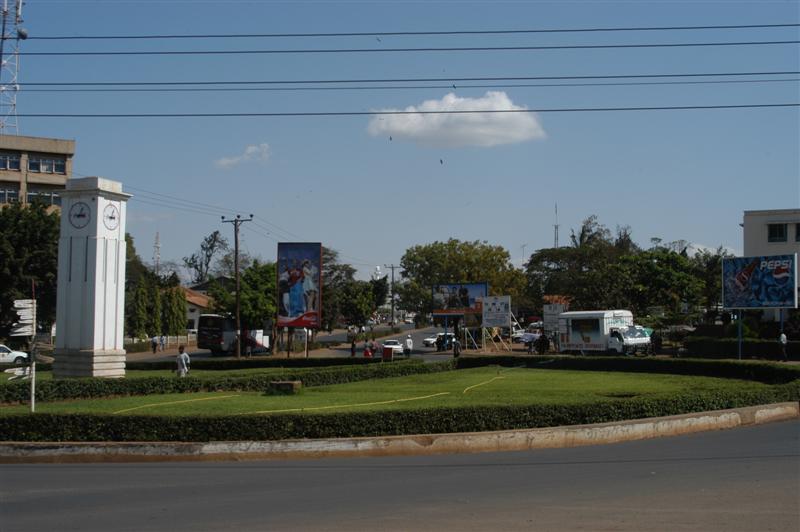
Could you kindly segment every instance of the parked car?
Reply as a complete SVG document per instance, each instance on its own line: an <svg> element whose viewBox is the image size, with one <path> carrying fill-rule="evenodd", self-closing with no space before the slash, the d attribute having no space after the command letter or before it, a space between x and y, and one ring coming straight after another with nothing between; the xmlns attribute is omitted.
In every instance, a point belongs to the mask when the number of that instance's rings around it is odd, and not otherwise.
<svg viewBox="0 0 800 532"><path fill-rule="evenodd" d="M12 363L18 365L22 365L28 361L28 354L24 352L12 350L4 345L0 345L0 363Z"/></svg>
<svg viewBox="0 0 800 532"><path fill-rule="evenodd" d="M394 339L390 339L383 342L383 347L391 347L394 355L403 355L403 346L399 340Z"/></svg>
<svg viewBox="0 0 800 532"><path fill-rule="evenodd" d="M436 347L437 338L443 337L445 333L438 333L434 336L431 336L423 339L423 346L428 347ZM453 338L455 337L454 333L447 332L446 346L449 346L452 342Z"/></svg>

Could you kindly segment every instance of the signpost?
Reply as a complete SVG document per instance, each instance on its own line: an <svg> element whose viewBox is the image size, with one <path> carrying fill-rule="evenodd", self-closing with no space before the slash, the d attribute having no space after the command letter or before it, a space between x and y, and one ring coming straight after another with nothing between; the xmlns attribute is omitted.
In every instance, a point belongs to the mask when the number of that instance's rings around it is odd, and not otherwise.
<svg viewBox="0 0 800 532"><path fill-rule="evenodd" d="M15 373L9 380L20 379L30 379L31 383L30 402L31 412L35 412L35 340L36 318L36 299L21 299L14 301L14 308L18 316L18 321L13 324L10 336L26 336L30 338L29 368L15 368L11 370L6 370L7 373Z"/></svg>

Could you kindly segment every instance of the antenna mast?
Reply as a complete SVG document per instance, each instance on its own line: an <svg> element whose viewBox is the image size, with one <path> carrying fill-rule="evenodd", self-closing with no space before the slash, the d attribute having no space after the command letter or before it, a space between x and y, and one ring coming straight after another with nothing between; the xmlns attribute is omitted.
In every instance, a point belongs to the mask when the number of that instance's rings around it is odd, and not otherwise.
<svg viewBox="0 0 800 532"><path fill-rule="evenodd" d="M9 0L3 0L2 11L2 30L0 37L0 134L18 134L18 126L16 106L16 97L20 88L18 83L19 65L19 49L20 41L27 38L27 32L21 25L23 21L22 16L23 0L12 0L14 5L12 14L9 8Z"/></svg>
<svg viewBox="0 0 800 532"><path fill-rule="evenodd" d="M558 248L559 246L559 233L558 214L557 203L555 203L555 213L554 236L554 248Z"/></svg>
<svg viewBox="0 0 800 532"><path fill-rule="evenodd" d="M155 238L153 260L154 260L155 270L156 275L160 274L159 273L160 263L160 251L161 247L160 242L159 232L157 232Z"/></svg>

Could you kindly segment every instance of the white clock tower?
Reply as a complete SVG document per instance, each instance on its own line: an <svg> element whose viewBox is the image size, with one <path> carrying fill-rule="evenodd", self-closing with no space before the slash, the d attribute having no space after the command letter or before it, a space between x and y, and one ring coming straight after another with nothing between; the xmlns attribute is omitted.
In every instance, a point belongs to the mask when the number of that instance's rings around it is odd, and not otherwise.
<svg viewBox="0 0 800 532"><path fill-rule="evenodd" d="M126 251L125 233L126 203L131 196L122 192L122 183L97 177L88 177L69 180L63 193L58 258L57 321L54 373L55 377L123 377L125 373L125 353L123 341Z"/></svg>

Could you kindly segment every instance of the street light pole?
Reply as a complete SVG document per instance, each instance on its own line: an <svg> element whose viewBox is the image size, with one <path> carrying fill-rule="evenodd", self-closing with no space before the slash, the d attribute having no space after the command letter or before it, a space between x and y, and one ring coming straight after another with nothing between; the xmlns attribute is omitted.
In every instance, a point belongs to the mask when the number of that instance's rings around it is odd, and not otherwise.
<svg viewBox="0 0 800 532"><path fill-rule="evenodd" d="M239 262L239 229L242 223L253 220L253 214L250 214L249 218L243 218L238 214L232 220L226 220L225 216L221 216L222 223L231 223L234 227L234 258L235 280L235 295L237 340L235 343L235 357L241 358L241 343L242 341L240 313L240 285Z"/></svg>
<svg viewBox="0 0 800 532"><path fill-rule="evenodd" d="M390 289L391 309L391 327L394 327L395 315L394 287L394 272L396 268L399 268L399 266L392 264L388 265L383 266L391 269L391 285Z"/></svg>

